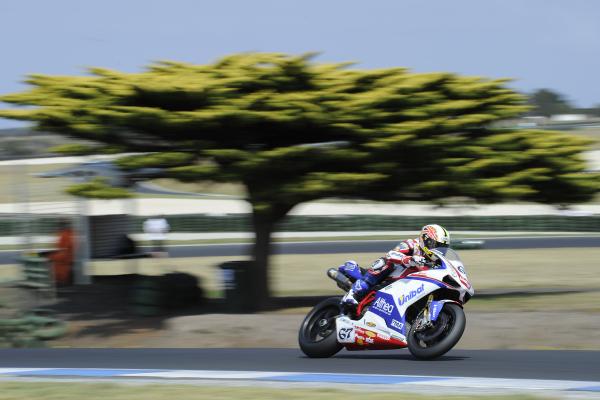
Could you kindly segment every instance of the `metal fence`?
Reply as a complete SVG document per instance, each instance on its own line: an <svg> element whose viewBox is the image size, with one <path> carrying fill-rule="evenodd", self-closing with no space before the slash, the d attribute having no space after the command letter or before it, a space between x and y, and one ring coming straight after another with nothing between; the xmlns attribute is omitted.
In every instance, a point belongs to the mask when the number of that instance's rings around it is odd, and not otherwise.
<svg viewBox="0 0 600 400"><path fill-rule="evenodd" d="M438 223L453 231L515 231L538 232L548 231L557 232L600 232L600 215L582 216L531 215L523 216L446 216L442 217L420 216L353 215L325 216L292 216L287 217L276 226L276 231L308 232L329 231L388 231L415 230L428 223ZM251 216L246 214L235 214L219 216L200 214L191 215L171 215L166 217L171 227L171 232L252 232ZM28 230L31 235L46 235L55 233L62 215L32 215L28 221ZM21 235L23 219L18 215L11 214L0 216L0 236ZM134 216L131 225L134 233L142 232L142 225L146 217Z"/></svg>

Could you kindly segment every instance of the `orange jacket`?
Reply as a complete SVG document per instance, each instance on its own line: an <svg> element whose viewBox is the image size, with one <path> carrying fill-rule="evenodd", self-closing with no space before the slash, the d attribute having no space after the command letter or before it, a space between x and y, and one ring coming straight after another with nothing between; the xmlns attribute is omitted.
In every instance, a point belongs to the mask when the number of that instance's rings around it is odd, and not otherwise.
<svg viewBox="0 0 600 400"><path fill-rule="evenodd" d="M50 254L49 258L53 261L53 265L55 280L59 283L67 284L71 282L72 265L74 260L75 248L74 231L68 228L59 232L56 251Z"/></svg>

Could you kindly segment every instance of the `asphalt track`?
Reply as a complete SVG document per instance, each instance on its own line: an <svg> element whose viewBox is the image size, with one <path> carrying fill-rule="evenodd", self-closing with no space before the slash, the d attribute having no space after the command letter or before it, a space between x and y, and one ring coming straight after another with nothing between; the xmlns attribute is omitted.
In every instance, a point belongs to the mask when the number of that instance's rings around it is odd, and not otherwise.
<svg viewBox="0 0 600 400"><path fill-rule="evenodd" d="M351 258L352 254L361 253L383 253L394 247L399 241L381 240L367 240L365 241L338 241L274 243L273 248L273 254L345 254ZM538 237L516 238L489 238L485 239L484 249L516 249L584 247L600 247L600 236L592 237ZM210 244L208 245L196 245L172 246L168 248L170 257L236 256L250 255L251 244ZM14 264L19 252L11 251L1 251L0 256L0 264ZM150 249L142 247L142 251Z"/></svg>
<svg viewBox="0 0 600 400"><path fill-rule="evenodd" d="M358 253L384 253L396 245L399 241L381 240L368 240L364 241L338 241L274 243L273 248L273 254L346 254L350 255ZM560 237L538 238L499 238L485 239L484 249L512 249L574 247L600 247L600 237ZM252 245L246 244L223 244L221 245L204 245L171 247L169 251L170 257L219 256L232 256L249 254Z"/></svg>
<svg viewBox="0 0 600 400"><path fill-rule="evenodd" d="M309 359L296 349L6 349L0 351L0 368L101 368L124 369L171 369L229 371L267 371L356 374L450 376L526 379L587 380L592 381L600 379L600 351L558 351L500 350L454 350L434 361L417 361L406 350L349 352L344 350L334 357L327 359Z"/></svg>

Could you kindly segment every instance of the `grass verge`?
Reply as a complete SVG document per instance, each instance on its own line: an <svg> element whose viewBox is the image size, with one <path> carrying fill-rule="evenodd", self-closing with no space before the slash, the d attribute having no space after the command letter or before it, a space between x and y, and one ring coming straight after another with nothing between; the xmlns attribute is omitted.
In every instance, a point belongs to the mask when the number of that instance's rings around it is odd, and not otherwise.
<svg viewBox="0 0 600 400"><path fill-rule="evenodd" d="M26 399L65 400L79 400L84 398L88 400L104 400L108 398L115 400L157 400L167 398L172 398L180 400L196 400L200 399L223 400L258 399L262 400L279 399L284 398L290 400L300 399L353 400L364 399L366 392L359 390L355 391L324 388L317 389L273 388L220 386L203 386L160 384L145 385L133 384L89 383L74 383L8 382L0 382L0 400ZM368 400L440 400L444 399L457 400L475 399L502 400L534 399L534 397L521 395L505 396L449 396L445 395L433 396L426 396L407 393L368 391Z"/></svg>
<svg viewBox="0 0 600 400"><path fill-rule="evenodd" d="M545 288L543 287L564 288L600 287L600 277L595 260L600 259L600 248L581 248L573 249L565 249L473 250L460 252L475 290L489 289ZM272 257L271 284L275 295L319 295L340 293L336 286L325 274L326 269L338 266L348 259L355 259L360 265L367 266L383 253L376 253L301 255L276 255ZM202 279L204 287L213 291L219 291L221 278L217 265L226 261L245 259L245 257L231 256L233 257L207 257L127 260L115 261L93 261L90 266L92 273L102 275L129 273L160 274L173 271L187 272L198 276Z"/></svg>
<svg viewBox="0 0 600 400"><path fill-rule="evenodd" d="M467 311L482 312L534 312L538 311L567 312L573 312L600 313L600 291L595 292L575 293L561 293L512 296L484 297L474 297L466 306Z"/></svg>
<svg viewBox="0 0 600 400"><path fill-rule="evenodd" d="M557 249L477 250L461 251L461 256L467 268L470 279L476 291L481 289L558 288L579 288L600 287L600 277L596 260L600 259L600 248L562 248ZM271 285L275 295L315 295L336 294L341 293L332 281L324 273L330 267L335 267L352 258L363 266L367 266L384 253L380 253L285 255L276 255L271 258ZM133 273L156 275L175 271L186 272L200 277L204 287L213 292L218 292L221 284L221 274L217 267L222 262L247 259L247 257L230 256L219 257L163 258L127 260L93 261L89 264L90 272L95 275L115 275ZM17 277L19 269L17 265L5 265L0 268L0 279L7 280Z"/></svg>

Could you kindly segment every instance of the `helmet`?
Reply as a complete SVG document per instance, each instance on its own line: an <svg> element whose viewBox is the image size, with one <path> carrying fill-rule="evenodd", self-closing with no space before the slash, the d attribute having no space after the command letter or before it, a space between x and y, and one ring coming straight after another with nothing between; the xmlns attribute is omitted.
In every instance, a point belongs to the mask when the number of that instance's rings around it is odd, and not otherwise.
<svg viewBox="0 0 600 400"><path fill-rule="evenodd" d="M429 253L429 250L439 247L449 247L450 243L450 235L446 229L439 225L435 224L430 224L432 225L427 225L422 228L419 238L419 244L426 254Z"/></svg>

